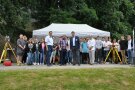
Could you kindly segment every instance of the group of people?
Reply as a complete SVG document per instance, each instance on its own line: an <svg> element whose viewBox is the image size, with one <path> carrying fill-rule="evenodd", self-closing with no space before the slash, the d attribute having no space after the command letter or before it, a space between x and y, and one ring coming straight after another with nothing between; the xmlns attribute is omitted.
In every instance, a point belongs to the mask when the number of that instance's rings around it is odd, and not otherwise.
<svg viewBox="0 0 135 90"><path fill-rule="evenodd" d="M102 64L106 60L111 63L118 63L119 61L123 63L124 64L132 64L133 42L130 35L127 35L127 39L126 40L122 35L120 40L113 39L112 41L110 38L106 37L92 37L78 38L80 37L76 35L74 31L71 32L71 37L67 37L66 35L60 36L58 41L57 39L54 44L54 40L53 33L54 32L50 31L48 36L44 37L40 42L37 38L30 38L28 41L26 36L21 34L20 34L19 38L20 37L17 41L17 52L16 50L17 58L17 64L20 65L24 63L24 64L33 65L45 65L49 66L57 64L62 65L71 64L73 65L88 64L92 65L96 63Z"/></svg>

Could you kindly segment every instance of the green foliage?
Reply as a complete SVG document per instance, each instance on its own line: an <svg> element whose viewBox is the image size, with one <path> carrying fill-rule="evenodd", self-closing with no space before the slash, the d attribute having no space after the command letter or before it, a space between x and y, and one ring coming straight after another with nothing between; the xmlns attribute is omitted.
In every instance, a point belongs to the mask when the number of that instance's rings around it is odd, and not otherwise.
<svg viewBox="0 0 135 90"><path fill-rule="evenodd" d="M9 34L7 35L13 36L17 36L17 34L27 31L31 31L34 29L36 29L44 27L52 23L84 23L92 26L96 28L111 32L113 37L117 37L117 38L122 34L131 34L133 27L135 27L135 1L133 0L83 0L59 0L60 1L58 4L58 0L4 0L0 0L0 33L4 35Z"/></svg>
<svg viewBox="0 0 135 90"><path fill-rule="evenodd" d="M59 22L64 23L77 23L78 21L74 18L72 17L74 13L66 11L59 9L51 9L51 10L50 14L51 12L49 19L50 22L59 23Z"/></svg>
<svg viewBox="0 0 135 90"><path fill-rule="evenodd" d="M30 14L26 8L25 7L21 7L18 1L16 0L16 2L12 2L15 0L11 1L13 0L1 0L0 3L0 23L1 21L0 26L0 33L3 35L9 35L12 39L13 40L15 40L18 34L22 32L24 32L24 29L25 31L27 25L30 20ZM11 37L15 36L15 38L13 38Z"/></svg>

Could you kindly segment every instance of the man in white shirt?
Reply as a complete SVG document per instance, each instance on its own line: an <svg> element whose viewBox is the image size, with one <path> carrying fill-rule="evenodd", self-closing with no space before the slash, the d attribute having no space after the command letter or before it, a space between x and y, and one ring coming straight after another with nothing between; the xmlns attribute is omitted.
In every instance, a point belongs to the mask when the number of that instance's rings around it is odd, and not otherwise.
<svg viewBox="0 0 135 90"><path fill-rule="evenodd" d="M132 64L132 55L133 47L133 43L130 35L127 36L128 44L128 51L127 49L128 55L128 63L131 64Z"/></svg>
<svg viewBox="0 0 135 90"><path fill-rule="evenodd" d="M90 38L90 39L87 44L88 44L89 52L89 56L91 66L93 63L94 65L95 57L95 39L94 38Z"/></svg>
<svg viewBox="0 0 135 90"><path fill-rule="evenodd" d="M101 37L97 37L96 44L95 45L96 57L96 62L100 64L102 61L102 50L103 44L100 38Z"/></svg>
<svg viewBox="0 0 135 90"><path fill-rule="evenodd" d="M48 66L52 65L50 63L50 59L53 49L53 42L52 31L49 31L49 35L45 37L46 47L47 54L46 59L47 66Z"/></svg>

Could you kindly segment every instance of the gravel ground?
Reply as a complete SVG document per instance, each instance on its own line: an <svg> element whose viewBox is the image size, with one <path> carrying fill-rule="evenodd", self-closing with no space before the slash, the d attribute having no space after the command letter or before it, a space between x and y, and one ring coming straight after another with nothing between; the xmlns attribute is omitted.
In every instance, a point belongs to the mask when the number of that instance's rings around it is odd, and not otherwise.
<svg viewBox="0 0 135 90"><path fill-rule="evenodd" d="M1 63L0 66L0 70L26 70L41 69L82 69L97 68L131 68L135 66L131 65L127 65L113 64L98 64L92 65L84 64L86 65L83 64L79 66L78 65L74 66L70 65L63 66L55 65L49 67L45 65L40 66L39 64L39 66L35 65L29 66L25 65L21 66L17 66L16 64L13 64L13 66L3 66Z"/></svg>

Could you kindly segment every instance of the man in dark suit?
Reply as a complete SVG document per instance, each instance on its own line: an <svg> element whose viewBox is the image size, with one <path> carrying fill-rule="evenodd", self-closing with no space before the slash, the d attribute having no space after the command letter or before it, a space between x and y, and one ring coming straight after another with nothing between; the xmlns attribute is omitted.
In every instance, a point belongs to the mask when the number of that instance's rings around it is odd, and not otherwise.
<svg viewBox="0 0 135 90"><path fill-rule="evenodd" d="M70 48L72 52L73 58L73 65L78 64L80 67L80 40L78 36L75 36L75 32L73 31L71 32L72 36L70 39Z"/></svg>

